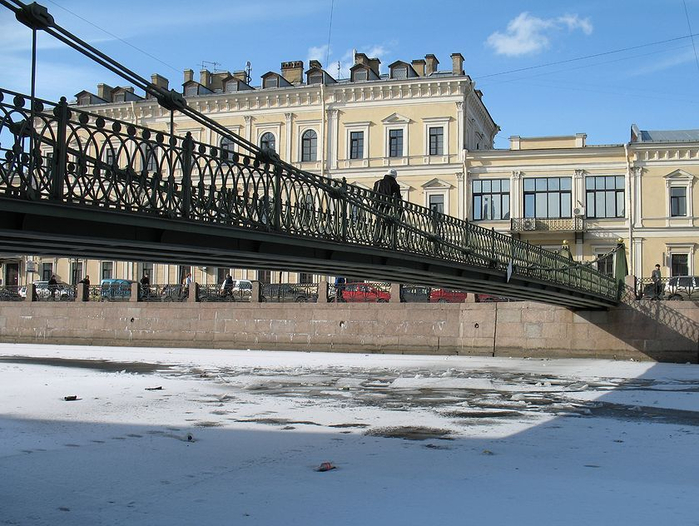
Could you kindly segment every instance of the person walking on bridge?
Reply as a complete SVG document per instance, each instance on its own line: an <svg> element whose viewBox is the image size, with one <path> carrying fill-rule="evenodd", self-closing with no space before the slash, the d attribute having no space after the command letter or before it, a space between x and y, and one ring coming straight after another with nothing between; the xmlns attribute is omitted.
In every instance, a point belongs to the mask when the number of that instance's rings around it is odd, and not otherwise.
<svg viewBox="0 0 699 526"><path fill-rule="evenodd" d="M662 280L661 269L660 264L656 264L654 269L651 274L651 280L654 286L653 289L653 295L652 299L660 299L662 294Z"/></svg>
<svg viewBox="0 0 699 526"><path fill-rule="evenodd" d="M374 244L391 244L391 240L394 232L393 218L384 216L394 216L398 214L396 209L401 198L401 194L400 187L396 180L398 172L394 169L389 169L384 175L382 179L376 181L372 190L379 195L376 208L379 216L376 221L376 226L374 234Z"/></svg>

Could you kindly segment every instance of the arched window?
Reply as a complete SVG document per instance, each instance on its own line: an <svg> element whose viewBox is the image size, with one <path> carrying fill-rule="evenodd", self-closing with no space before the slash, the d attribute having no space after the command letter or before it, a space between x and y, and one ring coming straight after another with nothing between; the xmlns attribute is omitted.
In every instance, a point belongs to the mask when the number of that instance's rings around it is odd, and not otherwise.
<svg viewBox="0 0 699 526"><path fill-rule="evenodd" d="M270 132L266 132L261 136L260 143L260 147L264 149L268 149L276 152L276 145L275 136Z"/></svg>
<svg viewBox="0 0 699 526"><path fill-rule="evenodd" d="M226 137L222 137L220 143L221 157L229 158L231 154L235 151L234 149L235 143L230 139Z"/></svg>
<svg viewBox="0 0 699 526"><path fill-rule="evenodd" d="M315 161L317 157L317 133L313 130L306 130L302 135L302 162Z"/></svg>

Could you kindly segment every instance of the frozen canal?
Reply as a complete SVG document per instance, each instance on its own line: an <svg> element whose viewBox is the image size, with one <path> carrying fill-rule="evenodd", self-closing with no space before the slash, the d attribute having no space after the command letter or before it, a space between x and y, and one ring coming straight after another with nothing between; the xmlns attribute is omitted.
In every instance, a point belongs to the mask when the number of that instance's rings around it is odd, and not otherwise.
<svg viewBox="0 0 699 526"><path fill-rule="evenodd" d="M0 344L0 525L307 525L566 524L699 525L696 497L699 490L699 366L593 360L542 360L448 357L115 348ZM336 469L317 471L324 462Z"/></svg>

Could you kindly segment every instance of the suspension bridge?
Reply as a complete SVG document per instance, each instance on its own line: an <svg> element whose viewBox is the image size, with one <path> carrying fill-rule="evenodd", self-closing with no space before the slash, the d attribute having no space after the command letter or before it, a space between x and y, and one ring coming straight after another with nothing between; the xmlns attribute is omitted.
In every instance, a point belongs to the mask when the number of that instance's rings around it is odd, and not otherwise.
<svg viewBox="0 0 699 526"><path fill-rule="evenodd" d="M323 177L297 168L279 158L274 151L262 149L189 107L180 93L159 88L59 26L42 5L0 0L0 4L13 11L18 21L32 29L32 79L30 95L0 89L0 252L157 262L187 265L285 269L322 274L361 276L377 280L450 287L584 309L609 308L620 303L620 280L599 272L589 264L576 263L572 258L409 202L388 198L340 179ZM36 33L42 30L100 64L152 96L170 115L170 131L153 130L90 113L67 103L65 98L55 103L35 97ZM182 113L232 143L233 148L219 148L173 133L174 112ZM622 266L625 259L622 244L615 260Z"/></svg>

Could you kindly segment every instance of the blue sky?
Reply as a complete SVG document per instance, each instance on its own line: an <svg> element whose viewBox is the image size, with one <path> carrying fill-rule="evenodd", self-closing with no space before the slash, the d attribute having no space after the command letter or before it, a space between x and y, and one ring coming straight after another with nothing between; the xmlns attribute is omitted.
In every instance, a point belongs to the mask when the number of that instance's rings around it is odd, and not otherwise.
<svg viewBox="0 0 699 526"><path fill-rule="evenodd" d="M642 129L699 129L699 0L590 0L581 2L500 0L484 3L462 1L296 0L238 1L143 1L41 0L59 24L147 78L155 71L170 79L170 86L180 87L184 69L200 70L203 61L219 63L219 70L242 70L248 60L252 65L253 86L259 84L260 74L279 70L281 61L319 59L331 74L345 76L354 49L381 59L382 71L395 60L412 60L433 52L440 61L440 69L451 69L450 53L461 52L465 58L464 68L484 94L484 102L501 130L495 147L508 148L510 135L539 136L587 133L589 145L627 142L632 122ZM94 92L99 81L118 86L126 83L55 40L39 36L38 95L50 99L73 95L85 88ZM0 7L0 86L28 93L31 34L5 7Z"/></svg>

